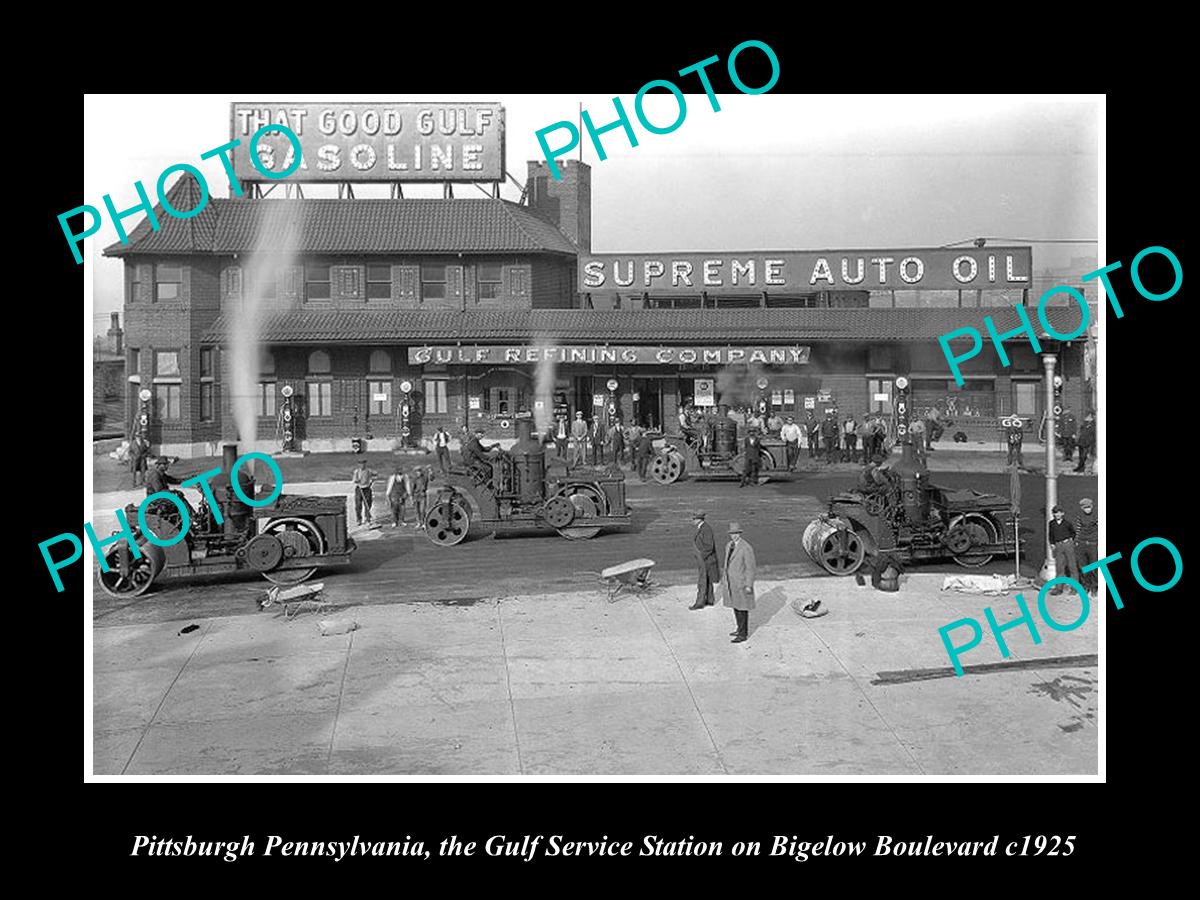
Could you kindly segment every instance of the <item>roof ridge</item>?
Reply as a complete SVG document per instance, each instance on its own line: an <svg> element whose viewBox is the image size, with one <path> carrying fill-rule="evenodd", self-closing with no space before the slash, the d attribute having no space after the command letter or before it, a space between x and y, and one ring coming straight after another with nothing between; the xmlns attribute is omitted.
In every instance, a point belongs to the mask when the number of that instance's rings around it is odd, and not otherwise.
<svg viewBox="0 0 1200 900"><path fill-rule="evenodd" d="M539 239L528 231L525 226L514 213L512 209L520 209L526 214L534 217L543 222L566 240L568 244L578 252L580 248L553 223L539 216L530 209L519 204L499 198L507 216L534 246L542 246L545 242Z"/></svg>

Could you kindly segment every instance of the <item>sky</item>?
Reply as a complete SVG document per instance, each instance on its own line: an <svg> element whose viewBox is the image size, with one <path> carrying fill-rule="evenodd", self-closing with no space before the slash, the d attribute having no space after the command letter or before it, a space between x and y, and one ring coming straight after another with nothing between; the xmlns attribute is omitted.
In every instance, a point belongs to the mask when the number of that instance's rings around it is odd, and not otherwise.
<svg viewBox="0 0 1200 900"><path fill-rule="evenodd" d="M941 246L982 236L1005 240L1097 239L1098 146L1102 99L993 96L717 94L721 110L715 113L704 94L687 94L687 115L678 129L667 135L650 134L636 125L640 146L630 147L621 129L604 134L605 161L585 138L582 159L592 167L593 252L844 249ZM200 161L200 154L230 140L230 102L439 101L496 101L506 108L506 170L523 182L527 161L543 158L534 132L561 120L576 121L580 102L598 126L615 118L609 95L421 94L279 95L244 92L234 95L88 95L85 99L85 195L80 201L102 209L106 192L120 211L138 203L134 182L140 179L150 194L163 168L185 161L202 169L215 196L229 197L228 183L219 160ZM108 219L82 250L92 261L94 299L91 320L106 329L110 312L122 308L123 268L119 260L103 258L101 250L119 239ZM1078 257L1096 258L1095 244L1034 244L1034 271L1069 268ZM668 123L678 115L674 98L662 92L648 95L645 110L650 121ZM405 185L405 197L440 196L440 187ZM305 186L306 197L333 196L333 185ZM355 189L358 197L387 196L386 185ZM501 190L505 199L518 200L521 190L510 182ZM455 196L484 196L469 185L458 185ZM633 97L621 96L632 118ZM124 221L130 232L141 217Z"/></svg>

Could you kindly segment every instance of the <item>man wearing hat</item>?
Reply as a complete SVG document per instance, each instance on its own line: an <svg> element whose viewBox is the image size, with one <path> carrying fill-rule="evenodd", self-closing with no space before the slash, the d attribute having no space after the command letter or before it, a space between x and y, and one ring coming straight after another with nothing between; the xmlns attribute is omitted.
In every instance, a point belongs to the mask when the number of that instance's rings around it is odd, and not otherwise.
<svg viewBox="0 0 1200 900"><path fill-rule="evenodd" d="M733 644L747 641L749 611L755 608L754 585L756 564L753 548L742 538L742 528L738 522L731 522L729 526L730 539L724 551L725 564L721 582L724 595L724 605L733 609L737 628L731 633Z"/></svg>
<svg viewBox="0 0 1200 900"><path fill-rule="evenodd" d="M1048 538L1055 563L1056 577L1067 577L1079 581L1079 570L1076 562L1075 527L1065 519L1065 511L1057 505L1052 508L1052 518L1048 524ZM1064 585L1058 584L1049 592L1053 595L1062 593Z"/></svg>
<svg viewBox="0 0 1200 900"><path fill-rule="evenodd" d="M576 411L575 420L571 426L571 437L573 446L572 467L580 467L586 465L586 446L588 438L588 427L582 411Z"/></svg>
<svg viewBox="0 0 1200 900"><path fill-rule="evenodd" d="M1085 587L1091 594L1097 590L1097 579L1096 570L1084 573L1083 569L1088 565L1097 561L1098 555L1098 517L1091 498L1084 498L1079 501L1081 511L1075 522L1076 560Z"/></svg>
<svg viewBox="0 0 1200 900"><path fill-rule="evenodd" d="M148 470L145 477L145 488L147 497L160 492L169 492L172 485L182 484L181 479L167 472L167 468L171 461L166 456L160 456Z"/></svg>
<svg viewBox="0 0 1200 900"><path fill-rule="evenodd" d="M757 485L760 468L761 439L759 429L751 426L744 441L743 452L743 469L741 476L740 487L744 487L748 484Z"/></svg>
<svg viewBox="0 0 1200 900"><path fill-rule="evenodd" d="M693 536L694 554L697 560L698 574L696 601L688 609L697 610L715 604L714 585L721 580L714 536L710 525L705 521L706 513L702 511L696 511L692 518L695 529Z"/></svg>

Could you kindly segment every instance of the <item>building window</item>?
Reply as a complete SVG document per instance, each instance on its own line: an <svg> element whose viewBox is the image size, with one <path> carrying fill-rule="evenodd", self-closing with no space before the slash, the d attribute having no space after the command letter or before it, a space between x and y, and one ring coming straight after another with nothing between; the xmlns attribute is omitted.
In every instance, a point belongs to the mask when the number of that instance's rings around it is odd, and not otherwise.
<svg viewBox="0 0 1200 900"><path fill-rule="evenodd" d="M258 415L264 417L274 417L276 413L276 384L273 380L268 382L259 382L258 387Z"/></svg>
<svg viewBox="0 0 1200 900"><path fill-rule="evenodd" d="M886 416L893 415L894 378L868 378L868 410L872 413L880 413Z"/></svg>
<svg viewBox="0 0 1200 900"><path fill-rule="evenodd" d="M447 266L443 264L435 264L423 263L421 267L422 299L442 299L446 298L447 278Z"/></svg>
<svg viewBox="0 0 1200 900"><path fill-rule="evenodd" d="M201 378L214 377L214 348L202 348L200 352L200 374Z"/></svg>
<svg viewBox="0 0 1200 900"><path fill-rule="evenodd" d="M214 396L215 385L212 381L200 383L200 412L199 419L203 422L213 422Z"/></svg>
<svg viewBox="0 0 1200 900"><path fill-rule="evenodd" d="M331 298L331 267L326 264L313 264L309 263L304 266L305 276L305 300L327 299Z"/></svg>
<svg viewBox="0 0 1200 900"><path fill-rule="evenodd" d="M429 414L444 413L448 412L447 389L447 380L424 379L425 395L425 412Z"/></svg>
<svg viewBox="0 0 1200 900"><path fill-rule="evenodd" d="M129 365L128 374L131 376L139 376L140 372L140 348L127 348L129 356L128 357Z"/></svg>
<svg viewBox="0 0 1200 900"><path fill-rule="evenodd" d="M175 421L180 419L181 401L181 385L177 383L170 383L166 384L155 384L155 407L156 417L161 421Z"/></svg>
<svg viewBox="0 0 1200 900"><path fill-rule="evenodd" d="M321 350L315 350L310 353L308 363L308 374L329 374L331 371L331 360L330 355L327 351Z"/></svg>
<svg viewBox="0 0 1200 900"><path fill-rule="evenodd" d="M138 269L136 265L130 268L131 274L128 280L128 297L127 302L134 303L140 299L140 295L141 283L138 279L137 275Z"/></svg>
<svg viewBox="0 0 1200 900"><path fill-rule="evenodd" d="M501 297L502 277L502 267L498 264L481 264L477 267L478 299L495 299Z"/></svg>
<svg viewBox="0 0 1200 900"><path fill-rule="evenodd" d="M267 267L258 273L257 294L260 299L268 299L272 300L277 299L278 285L278 274L277 270Z"/></svg>
<svg viewBox="0 0 1200 900"><path fill-rule="evenodd" d="M332 415L332 384L328 381L315 382L310 380L307 384L308 407L307 412L308 417L327 417Z"/></svg>
<svg viewBox="0 0 1200 900"><path fill-rule="evenodd" d="M154 270L155 286L155 300L170 300L179 299L181 294L182 274L182 266L176 263L157 263Z"/></svg>
<svg viewBox="0 0 1200 900"><path fill-rule="evenodd" d="M368 380L368 392L370 400L369 410L371 415L390 415L392 411L392 382L390 378L386 380Z"/></svg>
<svg viewBox="0 0 1200 900"><path fill-rule="evenodd" d="M390 299L392 286L392 269L390 264L384 263L369 263L367 267L367 299Z"/></svg>
<svg viewBox="0 0 1200 900"><path fill-rule="evenodd" d="M155 376L177 377L180 375L179 364L179 355L178 351L157 351L155 355Z"/></svg>
<svg viewBox="0 0 1200 900"><path fill-rule="evenodd" d="M1019 381L1013 380L1012 387L1015 414L1024 417L1036 417L1038 410L1038 397L1040 382L1036 381Z"/></svg>
<svg viewBox="0 0 1200 900"><path fill-rule="evenodd" d="M391 374L391 355L385 350L375 350L370 354L368 371L373 374Z"/></svg>

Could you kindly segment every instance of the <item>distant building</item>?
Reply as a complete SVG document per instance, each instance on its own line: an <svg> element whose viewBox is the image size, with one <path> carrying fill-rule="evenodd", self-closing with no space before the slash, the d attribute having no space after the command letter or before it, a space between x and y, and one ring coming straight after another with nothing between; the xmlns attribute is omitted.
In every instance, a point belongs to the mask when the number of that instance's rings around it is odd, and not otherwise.
<svg viewBox="0 0 1200 900"><path fill-rule="evenodd" d="M548 414L547 403L591 416L657 426L674 423L681 403L766 403L783 415L891 413L895 379L903 374L912 382L914 413L939 405L974 439L1000 441L999 417L1018 412L1035 431L1045 402L1042 362L1022 337L1008 338L1010 365L1001 366L990 346L964 366L966 383L956 386L936 338L992 316L1001 332L1017 326L1016 304L1036 305L1038 294L1028 247L923 248L876 251L715 251L703 253L593 254L590 167L567 160L561 180L552 180L542 162L530 162L523 204L497 199L215 199L186 221L160 213L158 231L143 220L123 243L104 250L126 265L127 401L145 386L153 395L150 439L164 454L209 455L237 432L231 409L230 344L252 295L261 299L259 364L252 374L258 434L239 438L264 450L278 449L285 395L297 412L288 426L306 451L346 450L354 437L391 443L410 420L413 439L427 438L437 426L483 428L492 439L512 438L517 414ZM1078 411L1084 402L1083 339L1063 348L1060 361L1067 401ZM194 180L184 176L167 197L175 209L194 209L201 203ZM1056 306L1049 318L1065 334L1078 322L1078 311ZM553 400L537 396L545 363ZM911 291L928 264L924 283L952 290Z"/></svg>
<svg viewBox="0 0 1200 900"><path fill-rule="evenodd" d="M119 432L124 434L126 427L125 402L125 383L126 361L124 342L124 332L120 324L120 313L112 312L110 327L105 335L97 335L93 344L93 428L95 432Z"/></svg>

